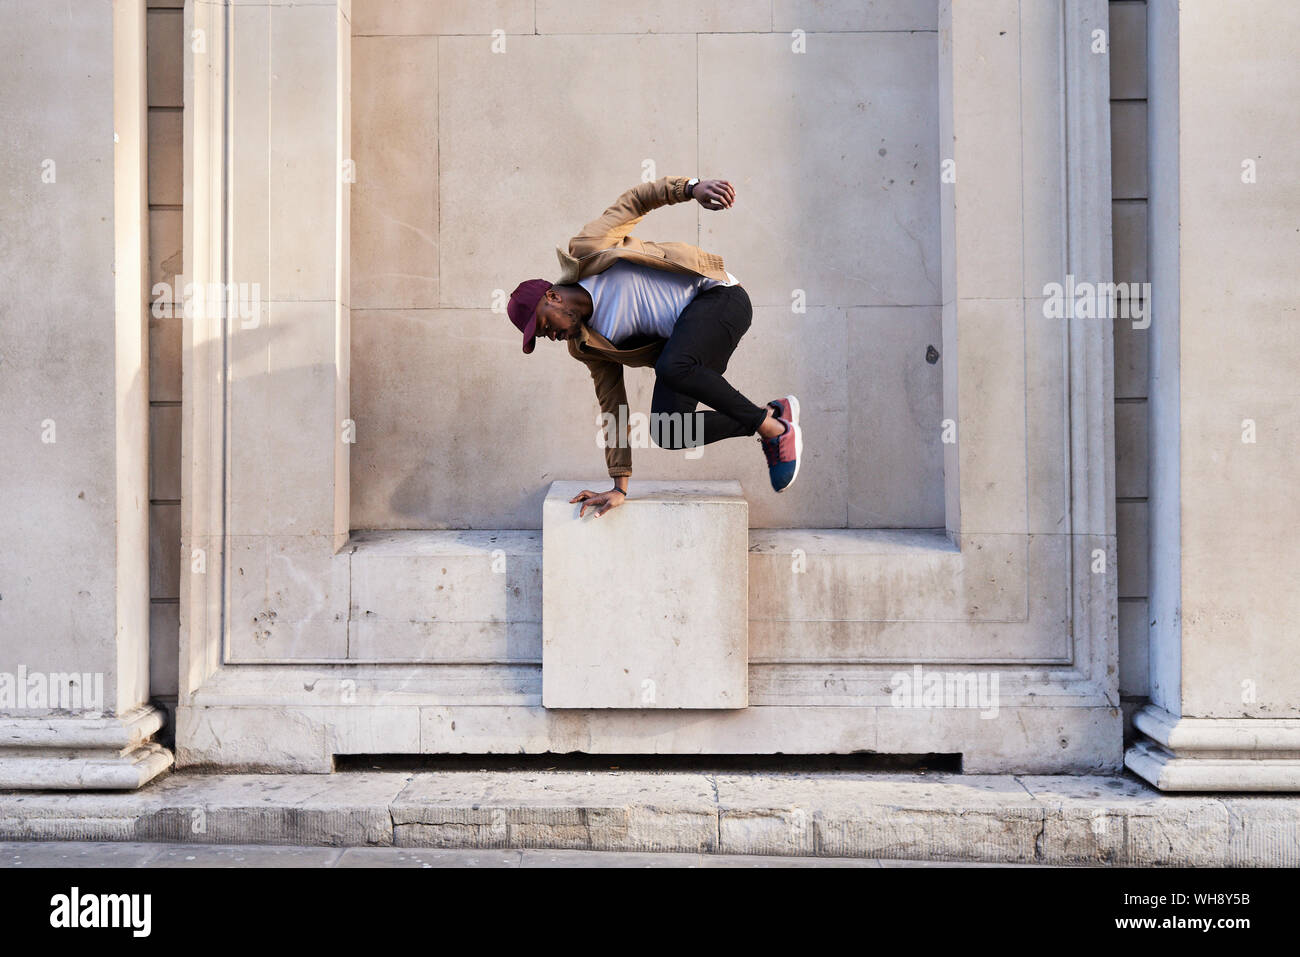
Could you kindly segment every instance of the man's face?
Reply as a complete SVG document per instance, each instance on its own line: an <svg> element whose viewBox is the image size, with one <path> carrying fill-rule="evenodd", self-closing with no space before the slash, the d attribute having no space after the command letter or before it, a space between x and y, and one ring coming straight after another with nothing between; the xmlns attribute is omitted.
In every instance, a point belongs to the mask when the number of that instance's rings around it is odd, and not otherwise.
<svg viewBox="0 0 1300 957"><path fill-rule="evenodd" d="M582 321L577 303L553 288L546 291L538 302L536 313L538 321L536 335L553 340L566 340L576 334Z"/></svg>

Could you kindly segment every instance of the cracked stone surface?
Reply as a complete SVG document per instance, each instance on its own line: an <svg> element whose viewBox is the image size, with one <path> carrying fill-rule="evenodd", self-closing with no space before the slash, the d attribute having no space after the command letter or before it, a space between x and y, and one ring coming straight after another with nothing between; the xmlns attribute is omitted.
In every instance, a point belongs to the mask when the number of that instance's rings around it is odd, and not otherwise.
<svg viewBox="0 0 1300 957"><path fill-rule="evenodd" d="M317 775L281 775L173 773L133 793L0 792L0 842L106 842L109 848L130 843L282 847L400 851L393 861L412 861L431 850L464 852L487 862L487 852L609 852L713 858L723 856L1070 865L1229 866L1294 866L1300 862L1300 796L1216 796L1159 793L1134 777L808 772L470 771L403 772L368 771ZM366 856L305 855L303 861L344 867Z"/></svg>

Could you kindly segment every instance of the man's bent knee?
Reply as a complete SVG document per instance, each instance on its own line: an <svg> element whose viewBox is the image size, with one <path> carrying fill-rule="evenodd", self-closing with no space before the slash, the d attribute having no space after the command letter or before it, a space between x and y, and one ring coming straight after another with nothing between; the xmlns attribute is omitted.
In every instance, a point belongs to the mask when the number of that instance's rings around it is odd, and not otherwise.
<svg viewBox="0 0 1300 957"><path fill-rule="evenodd" d="M694 364L693 362L672 356L661 356L657 361L654 367L656 378L670 387L680 384L690 371Z"/></svg>

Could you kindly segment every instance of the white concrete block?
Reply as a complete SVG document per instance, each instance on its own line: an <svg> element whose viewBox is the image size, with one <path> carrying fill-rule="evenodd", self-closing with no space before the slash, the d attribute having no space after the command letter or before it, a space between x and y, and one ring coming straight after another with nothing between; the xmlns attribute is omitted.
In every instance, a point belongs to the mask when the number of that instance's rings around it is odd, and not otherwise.
<svg viewBox="0 0 1300 957"><path fill-rule="evenodd" d="M446 0L436 3L413 3L408 0L367 0L357 4L352 20L354 36L377 35L427 35L488 34L495 29L503 29L507 34L534 33L534 3L526 0Z"/></svg>
<svg viewBox="0 0 1300 957"><path fill-rule="evenodd" d="M936 305L940 302L939 165L937 103L938 43L929 33L818 34L807 38L807 54L794 52L789 34L710 34L698 37L699 175L724 177L736 187L737 203L724 216L701 212L699 245L722 256L757 305L789 308L797 288L810 306ZM788 182L805 184L791 191Z"/></svg>
<svg viewBox="0 0 1300 957"><path fill-rule="evenodd" d="M147 19L147 99L150 107L183 107L183 55L185 47L183 32L183 11L151 9L156 5L151 3Z"/></svg>
<svg viewBox="0 0 1300 957"><path fill-rule="evenodd" d="M772 8L765 0L727 0L703 4L688 0L663 0L650 4L631 4L614 0L539 0L536 6L536 26L538 34L558 34L715 33L766 32L771 26Z"/></svg>
<svg viewBox="0 0 1300 957"><path fill-rule="evenodd" d="M553 482L543 508L543 705L549 708L742 708L747 706L748 507L738 482L636 482L628 501L604 515L579 517L580 506L569 501L583 489L604 490L611 484L604 478L589 484L570 481Z"/></svg>
<svg viewBox="0 0 1300 957"><path fill-rule="evenodd" d="M1117 404L1115 408L1115 450L1116 492L1117 496L1129 498L1145 498L1148 494L1148 411L1146 402L1127 402Z"/></svg>
<svg viewBox="0 0 1300 957"><path fill-rule="evenodd" d="M182 114L178 112L156 112L150 116L148 127L148 184L148 200L152 204L181 206L182 202L183 170L182 131Z"/></svg>
<svg viewBox="0 0 1300 957"><path fill-rule="evenodd" d="M772 0L773 31L784 32L802 29L808 32L913 31L935 31L938 23L938 0L913 0L901 3L890 0L789 0Z"/></svg>
<svg viewBox="0 0 1300 957"><path fill-rule="evenodd" d="M1133 2L1110 3L1108 10L1110 25L1110 75L1112 99L1145 99L1147 95L1147 40L1146 29L1147 13L1145 3Z"/></svg>
<svg viewBox="0 0 1300 957"><path fill-rule="evenodd" d="M349 642L349 657L368 660L471 661L505 659L537 662L540 656L542 562L540 533L533 531L365 531L352 534Z"/></svg>
<svg viewBox="0 0 1300 957"><path fill-rule="evenodd" d="M694 175L738 177L732 170L713 172L697 148L696 38L679 34L605 36L595 43L589 35L508 36L505 54L495 54L487 36L444 36L438 46L439 295L442 307L489 308L495 288L509 292L521 279L556 276L555 248L601 212L624 191L639 182L647 159L660 175ZM727 259L728 252L698 240L699 204L683 203L654 211L633 233L646 240L696 242ZM541 149L559 115L570 125L565 137ZM490 318L510 328L503 315ZM749 275L732 270L744 282Z"/></svg>
<svg viewBox="0 0 1300 957"><path fill-rule="evenodd" d="M1121 693L1125 695L1149 695L1150 684L1149 677L1148 635L1149 607L1146 598L1141 600L1119 601L1118 606L1119 653L1119 677Z"/></svg>
<svg viewBox="0 0 1300 957"><path fill-rule="evenodd" d="M352 306L357 307L436 307L438 303L438 64L436 36L355 38L352 42L352 136L357 175L352 191Z"/></svg>
<svg viewBox="0 0 1300 957"><path fill-rule="evenodd" d="M1120 101L1111 103L1112 147L1112 196L1116 199L1141 199L1147 197L1147 105L1145 101Z"/></svg>

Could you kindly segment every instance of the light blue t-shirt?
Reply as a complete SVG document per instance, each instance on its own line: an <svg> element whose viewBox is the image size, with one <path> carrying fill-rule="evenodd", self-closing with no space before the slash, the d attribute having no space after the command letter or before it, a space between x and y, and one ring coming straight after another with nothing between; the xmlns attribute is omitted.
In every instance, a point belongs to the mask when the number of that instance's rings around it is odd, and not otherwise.
<svg viewBox="0 0 1300 957"><path fill-rule="evenodd" d="M702 276L665 270L621 260L601 272L577 281L592 297L593 313L588 322L590 328L615 344L634 335L646 334L668 339L679 315L698 293L718 285L735 285L738 281L728 272L728 282L724 283Z"/></svg>

